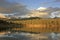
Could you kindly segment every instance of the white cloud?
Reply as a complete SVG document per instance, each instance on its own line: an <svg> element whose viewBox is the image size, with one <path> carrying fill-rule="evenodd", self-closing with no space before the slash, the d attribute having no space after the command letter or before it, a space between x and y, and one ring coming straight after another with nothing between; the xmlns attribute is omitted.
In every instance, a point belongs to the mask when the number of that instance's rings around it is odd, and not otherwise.
<svg viewBox="0 0 60 40"><path fill-rule="evenodd" d="M44 7L40 7L35 10L38 10L43 11L47 9L47 8Z"/></svg>
<svg viewBox="0 0 60 40"><path fill-rule="evenodd" d="M55 11L57 12L52 12L51 15L52 16L54 17L52 18L56 17L60 17L60 11Z"/></svg>

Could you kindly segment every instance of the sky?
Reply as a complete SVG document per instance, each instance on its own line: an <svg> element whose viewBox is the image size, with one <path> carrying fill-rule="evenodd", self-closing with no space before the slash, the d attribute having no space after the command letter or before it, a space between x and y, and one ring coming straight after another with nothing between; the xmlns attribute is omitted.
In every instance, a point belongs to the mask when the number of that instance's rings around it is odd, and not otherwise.
<svg viewBox="0 0 60 40"><path fill-rule="evenodd" d="M60 5L60 0L9 0L7 1L13 3L14 2L21 3L27 6L27 8L31 9L35 9L39 7L60 7L59 3Z"/></svg>
<svg viewBox="0 0 60 40"><path fill-rule="evenodd" d="M0 14L3 14L7 16L17 16L17 17L22 16L22 17L27 17L27 16L39 16L39 17L42 16L42 17L48 17L49 16L49 17L52 17L52 18L55 17L55 13L56 15L59 15L58 17L60 17L60 0L0 0ZM33 11L33 9L39 9L39 11L42 11L42 13L37 11ZM45 14L45 13L47 13ZM32 9L32 10L31 9ZM56 13L57 13L57 14ZM36 15L37 14L37 15Z"/></svg>

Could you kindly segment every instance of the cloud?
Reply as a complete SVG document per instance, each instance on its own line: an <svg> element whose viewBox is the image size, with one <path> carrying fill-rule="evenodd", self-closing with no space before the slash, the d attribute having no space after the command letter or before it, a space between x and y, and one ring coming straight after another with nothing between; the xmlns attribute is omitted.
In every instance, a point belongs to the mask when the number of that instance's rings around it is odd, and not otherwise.
<svg viewBox="0 0 60 40"><path fill-rule="evenodd" d="M53 1L48 1L40 3L41 6L46 6L48 4L54 3L55 0L51 0Z"/></svg>
<svg viewBox="0 0 60 40"><path fill-rule="evenodd" d="M52 18L57 17L59 17L60 19L60 11L55 11L57 12L52 12L51 15Z"/></svg>
<svg viewBox="0 0 60 40"><path fill-rule="evenodd" d="M5 13L10 14L11 13L15 15L16 16L24 15L28 13L29 12L25 5L24 5L20 3L15 2L11 3L6 1L7 0L0 0L0 13L4 13L7 14Z"/></svg>
<svg viewBox="0 0 60 40"><path fill-rule="evenodd" d="M43 11L47 9L44 7L40 7L35 10L38 10Z"/></svg>
<svg viewBox="0 0 60 40"><path fill-rule="evenodd" d="M4 14L0 13L0 18L6 18Z"/></svg>
<svg viewBox="0 0 60 40"><path fill-rule="evenodd" d="M60 14L60 8L57 8L57 7L53 8L53 7L48 7L48 8L46 8L47 9L42 11L42 12L45 12L49 14L46 14L46 16L45 16L47 18L48 17L48 18L54 18L54 17L58 17L59 16L60 17L60 15L57 15L57 14ZM56 16L57 15L57 16Z"/></svg>
<svg viewBox="0 0 60 40"><path fill-rule="evenodd" d="M39 9L43 11L39 11L35 10L35 11L30 10L33 12L29 12L31 11L27 9L26 6L20 3L15 2L11 3L10 3L5 0L0 0L0 13L4 14L2 13L9 14L14 14L9 16L22 16L23 14L24 17L34 17L35 16L43 18L53 18L55 15L54 11L55 13L57 11L59 13L58 11L60 11L60 8L54 8L50 7L46 8L42 7L43 8L39 7L41 8ZM47 4L52 2L44 2L46 3L41 3L43 4ZM58 1L60 0L53 0L57 2ZM52 14L53 14L53 15L52 16ZM27 16L25 16L25 15L26 15Z"/></svg>
<svg viewBox="0 0 60 40"><path fill-rule="evenodd" d="M53 2L60 2L60 0L56 0Z"/></svg>
<svg viewBox="0 0 60 40"><path fill-rule="evenodd" d="M40 6L46 6L48 4L59 2L60 2L60 0L53 0L51 1L39 3L42 5Z"/></svg>
<svg viewBox="0 0 60 40"><path fill-rule="evenodd" d="M48 9L44 11L47 12L48 12L48 13L50 17L50 18L59 17L60 17L60 8L55 7L57 8L48 7L50 8L46 8Z"/></svg>
<svg viewBox="0 0 60 40"><path fill-rule="evenodd" d="M42 7L42 8L38 10L34 10L29 14L26 16L30 17L38 17L45 18L49 18L60 17L60 8L54 7L56 8L51 7L45 8L47 9L42 10L44 7ZM42 11L40 11L41 9Z"/></svg>

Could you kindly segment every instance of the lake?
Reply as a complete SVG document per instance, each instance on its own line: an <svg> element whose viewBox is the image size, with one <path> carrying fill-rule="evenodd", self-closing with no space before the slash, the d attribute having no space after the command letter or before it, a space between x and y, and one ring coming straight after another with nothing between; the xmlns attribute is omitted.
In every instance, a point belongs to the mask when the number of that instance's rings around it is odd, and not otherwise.
<svg viewBox="0 0 60 40"><path fill-rule="evenodd" d="M16 32L10 33L12 32L7 32L1 35L0 33L0 40L59 40L60 38L60 33L34 33L22 32Z"/></svg>

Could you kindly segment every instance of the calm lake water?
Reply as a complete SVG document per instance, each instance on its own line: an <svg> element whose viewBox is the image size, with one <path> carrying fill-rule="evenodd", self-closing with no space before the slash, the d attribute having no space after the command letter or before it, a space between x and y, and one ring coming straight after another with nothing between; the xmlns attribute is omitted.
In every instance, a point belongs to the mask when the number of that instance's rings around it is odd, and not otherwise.
<svg viewBox="0 0 60 40"><path fill-rule="evenodd" d="M37 34L33 33L29 33L19 32L21 33L17 32L12 33L8 32L10 33L6 33L2 35L0 35L0 40L60 40L60 33L39 33Z"/></svg>

